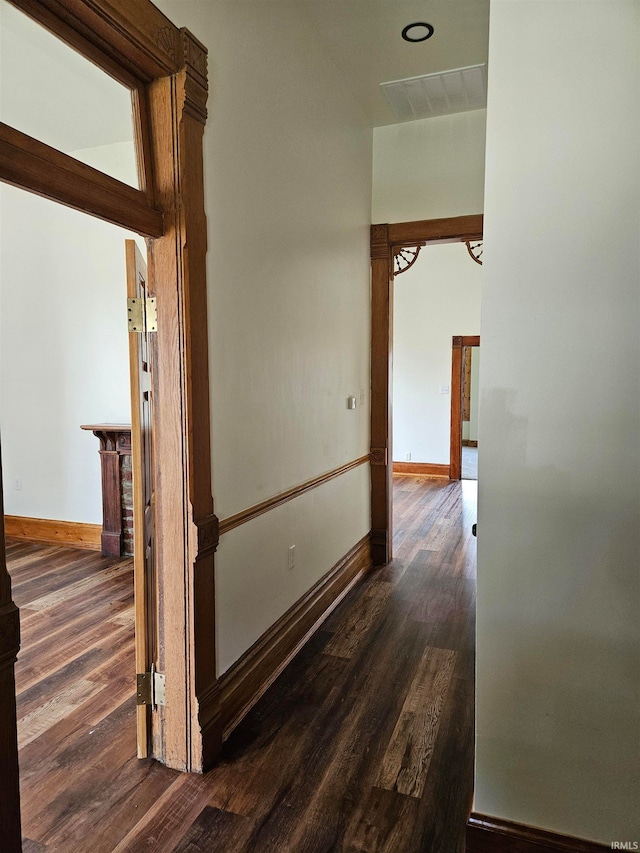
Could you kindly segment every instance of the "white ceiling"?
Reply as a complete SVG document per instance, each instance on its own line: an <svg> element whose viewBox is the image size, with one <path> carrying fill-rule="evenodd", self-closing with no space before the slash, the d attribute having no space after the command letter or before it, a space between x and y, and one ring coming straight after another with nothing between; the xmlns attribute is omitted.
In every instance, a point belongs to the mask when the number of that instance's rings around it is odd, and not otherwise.
<svg viewBox="0 0 640 853"><path fill-rule="evenodd" d="M487 63L488 48L489 0L301 0L325 50L332 58L372 125L379 126L398 122L379 87L383 83ZM416 22L429 22L434 28L434 34L428 41L413 44L404 41L401 36L404 26Z"/></svg>
<svg viewBox="0 0 640 853"><path fill-rule="evenodd" d="M317 35L319 43L331 58L372 126L391 124L397 121L379 84L486 63L487 55L489 0L294 0L305 12ZM133 140L129 91L58 40L4 0L0 0L0 120L67 152L99 145ZM424 20L434 27L434 35L423 43L407 43L400 36L405 25ZM248 0L262 3L266 0Z"/></svg>

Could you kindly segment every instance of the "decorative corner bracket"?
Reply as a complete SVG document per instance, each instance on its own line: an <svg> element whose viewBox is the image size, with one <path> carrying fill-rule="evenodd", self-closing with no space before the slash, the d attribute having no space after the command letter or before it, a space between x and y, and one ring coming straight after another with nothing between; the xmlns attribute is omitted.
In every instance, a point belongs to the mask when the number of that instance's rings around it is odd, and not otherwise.
<svg viewBox="0 0 640 853"><path fill-rule="evenodd" d="M484 264L483 263L482 259L483 251L483 241L473 241L466 239L464 241L470 256L474 261L480 265Z"/></svg>
<svg viewBox="0 0 640 853"><path fill-rule="evenodd" d="M413 246L394 248L394 268L393 272L394 276L404 273L414 265L419 255L421 249L425 244L424 242Z"/></svg>

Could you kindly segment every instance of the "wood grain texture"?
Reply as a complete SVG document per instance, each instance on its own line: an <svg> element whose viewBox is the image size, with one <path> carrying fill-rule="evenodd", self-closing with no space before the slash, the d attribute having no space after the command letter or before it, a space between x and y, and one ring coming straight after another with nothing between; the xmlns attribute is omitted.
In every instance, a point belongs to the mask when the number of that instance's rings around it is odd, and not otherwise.
<svg viewBox="0 0 640 853"><path fill-rule="evenodd" d="M148 236L157 237L163 233L162 213L149 205L146 194L31 137L0 122L0 180L112 223Z"/></svg>
<svg viewBox="0 0 640 853"><path fill-rule="evenodd" d="M222 736L216 675L214 554L218 543L218 522L214 515L211 482L206 275L206 225L202 163L203 124L206 117L206 51L185 31L181 36L190 56L201 56L200 70L187 68L174 77L154 81L149 88L153 166L157 184L157 199L164 212L165 236L149 244L149 275L152 291L158 298L155 452L156 456L159 643L158 669L166 674L167 704L157 719L162 737L153 736L155 756L177 769L201 772L219 750Z"/></svg>
<svg viewBox="0 0 640 853"><path fill-rule="evenodd" d="M6 535L27 540L53 544L63 544L71 547L82 548L90 550L100 550L102 529L101 525L17 516L4 516Z"/></svg>
<svg viewBox="0 0 640 853"><path fill-rule="evenodd" d="M424 789L441 717L455 664L455 651L428 647L424 653L408 692L383 760L376 786L420 799Z"/></svg>
<svg viewBox="0 0 640 853"><path fill-rule="evenodd" d="M409 474L445 478L449 478L449 465L437 463L403 462L393 462L393 474Z"/></svg>
<svg viewBox="0 0 640 853"><path fill-rule="evenodd" d="M471 813L467 824L466 847L467 853L600 853L600 851L611 850L610 846L567 836L553 832L475 813Z"/></svg>
<svg viewBox="0 0 640 853"><path fill-rule="evenodd" d="M475 519L474 485L404 475L393 480L397 526L394 561L357 582L230 734L215 765L204 775L181 774L136 755L132 625L123 618L133 610L131 561L112 561L90 552L9 540L9 563L23 617L24 648L18 667L19 715L25 724L42 725L21 751L25 848L47 853L171 853L175 851L313 853L401 853L463 853L465 828L471 804L473 757L473 626L475 546L470 527ZM260 669L275 647L275 633L231 672L239 691L255 682L252 667ZM45 609L31 609L31 603L56 596L59 602ZM84 582L97 574L105 578L86 594ZM67 714L48 713L55 695ZM82 695L89 684L99 687L94 695ZM367 542L359 543L366 558Z"/></svg>
<svg viewBox="0 0 640 853"><path fill-rule="evenodd" d="M219 531L221 535L249 521L286 503L363 464L369 462L369 455L367 454L290 489L225 519L220 520Z"/></svg>
<svg viewBox="0 0 640 853"><path fill-rule="evenodd" d="M393 262L388 233L388 225L371 226L371 345L371 498L372 554L374 565L381 565L392 559L392 469L391 458L392 436L392 384L391 355L393 344Z"/></svg>
<svg viewBox="0 0 640 853"><path fill-rule="evenodd" d="M392 590L391 584L381 583L370 587L355 606L345 613L340 623L333 626L334 630L333 636L324 649L325 654L329 654L341 658L350 659L354 654L384 610L388 598Z"/></svg>

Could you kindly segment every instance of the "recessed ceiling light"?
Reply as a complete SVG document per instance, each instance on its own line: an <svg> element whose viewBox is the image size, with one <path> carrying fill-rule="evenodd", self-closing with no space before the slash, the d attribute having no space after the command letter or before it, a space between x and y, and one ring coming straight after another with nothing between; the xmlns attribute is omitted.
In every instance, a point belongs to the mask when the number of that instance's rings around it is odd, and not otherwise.
<svg viewBox="0 0 640 853"><path fill-rule="evenodd" d="M424 22L415 22L404 27L402 34L402 38L406 41L412 43L416 43L425 41L431 37L434 33L434 28L431 24Z"/></svg>

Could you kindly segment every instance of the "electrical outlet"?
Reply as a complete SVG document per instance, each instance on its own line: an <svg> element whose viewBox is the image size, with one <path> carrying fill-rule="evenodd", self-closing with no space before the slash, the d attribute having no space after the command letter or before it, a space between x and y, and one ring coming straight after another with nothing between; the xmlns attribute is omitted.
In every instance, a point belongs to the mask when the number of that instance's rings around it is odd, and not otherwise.
<svg viewBox="0 0 640 853"><path fill-rule="evenodd" d="M22 490L22 481L19 477L14 480L14 490L18 491Z"/></svg>
<svg viewBox="0 0 640 853"><path fill-rule="evenodd" d="M405 454L405 461L411 461L411 456L412 456L411 452L409 452Z"/></svg>
<svg viewBox="0 0 640 853"><path fill-rule="evenodd" d="M288 550L288 570L293 570L295 567L295 545L291 545Z"/></svg>
<svg viewBox="0 0 640 853"><path fill-rule="evenodd" d="M440 394L449 394L450 392L450 386L448 385L441 385L440 388Z"/></svg>

